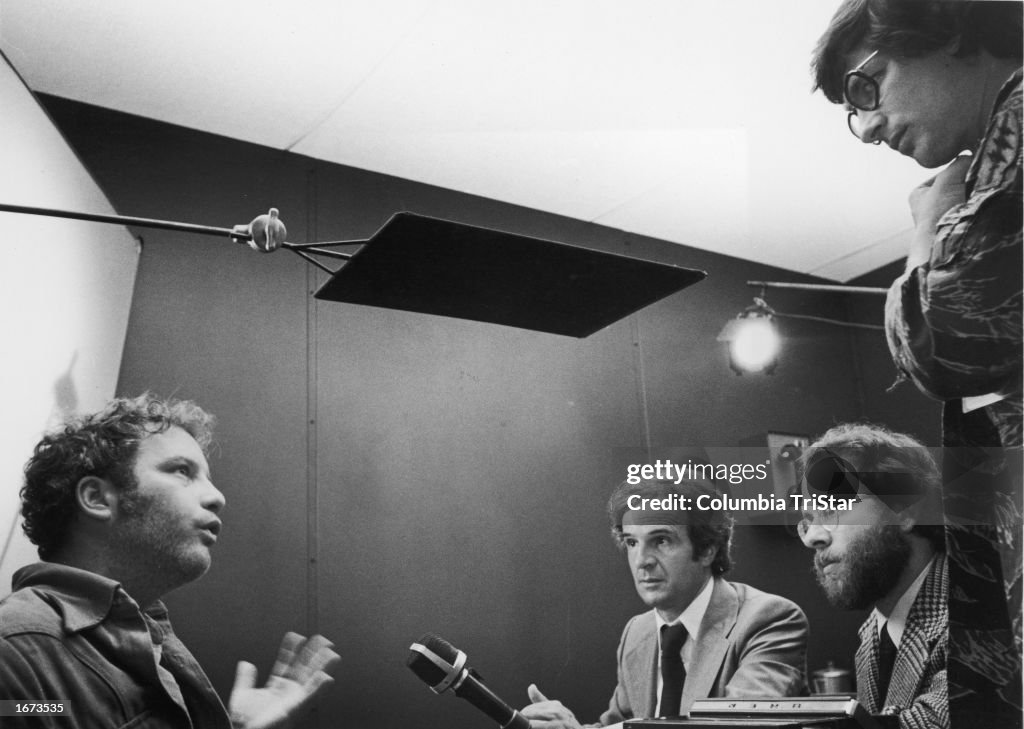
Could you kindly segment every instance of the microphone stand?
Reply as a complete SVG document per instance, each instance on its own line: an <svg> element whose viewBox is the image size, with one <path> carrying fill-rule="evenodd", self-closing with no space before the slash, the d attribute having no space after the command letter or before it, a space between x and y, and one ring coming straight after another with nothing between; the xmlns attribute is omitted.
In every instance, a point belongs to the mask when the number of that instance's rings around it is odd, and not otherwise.
<svg viewBox="0 0 1024 729"><path fill-rule="evenodd" d="M289 243L284 240L287 234L286 228L280 219L276 208L271 208L267 214L259 216L249 223L227 228L148 218L80 212L67 210L0 203L0 212L35 215L176 231L221 237L226 236L233 242L247 244L252 248L261 252L272 252L280 247L293 252L332 276L341 268L331 269L308 254L313 254L333 259L350 260L354 254L331 250L338 246L365 245L366 240L331 241L301 244Z"/></svg>

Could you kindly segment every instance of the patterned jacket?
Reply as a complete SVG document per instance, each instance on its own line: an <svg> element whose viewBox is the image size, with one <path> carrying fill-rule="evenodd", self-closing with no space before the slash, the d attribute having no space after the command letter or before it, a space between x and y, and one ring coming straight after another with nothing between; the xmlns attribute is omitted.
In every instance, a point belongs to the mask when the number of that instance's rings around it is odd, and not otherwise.
<svg viewBox="0 0 1024 729"><path fill-rule="evenodd" d="M1022 444L1022 400L1021 396L1024 268L1022 250L1022 74L1019 69L1002 87L981 146L976 151L965 181L967 201L950 209L940 218L929 261L899 276L890 289L886 305L886 335L897 368L930 397L946 401L998 392L1008 397L986 408L1005 446Z"/></svg>
<svg viewBox="0 0 1024 729"><path fill-rule="evenodd" d="M1021 725L1022 586L1024 579L1021 538L1022 484L1021 447L1024 443L1024 398L1022 394L1022 292L1024 285L1022 230L1022 151L1024 147L1024 113L1022 109L1022 73L1020 69L1001 87L983 137L965 179L966 201L948 210L939 221L929 261L908 271L891 286L886 305L886 335L897 368L927 394L943 401L944 510L946 515L950 590L948 648L950 652L949 686L953 725ZM1000 394L1002 399L964 414L960 397Z"/></svg>
<svg viewBox="0 0 1024 729"><path fill-rule="evenodd" d="M878 660L879 642L875 616L871 615L861 627L859 632L861 643L855 657L858 700L871 714L894 714L898 716L900 729L937 729L950 727L946 675L948 614L947 609L948 579L946 555L938 554L911 608L896 656L887 695L881 701L878 692Z"/></svg>

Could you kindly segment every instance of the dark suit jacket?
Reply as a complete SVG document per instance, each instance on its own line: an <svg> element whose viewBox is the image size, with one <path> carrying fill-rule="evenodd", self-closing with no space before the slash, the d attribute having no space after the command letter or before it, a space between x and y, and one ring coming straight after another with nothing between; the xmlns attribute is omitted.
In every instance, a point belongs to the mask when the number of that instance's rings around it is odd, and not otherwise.
<svg viewBox="0 0 1024 729"><path fill-rule="evenodd" d="M806 643L808 628L806 617L799 607L789 600L757 590L746 585L715 578L712 595L697 636L684 686L679 713L685 716L694 700L711 697L778 697L805 694ZM607 711L601 716L600 723L605 726L631 718L650 718L656 711L658 656L658 638L654 611L649 611L631 619L625 626L618 649L618 682Z"/></svg>
<svg viewBox="0 0 1024 729"><path fill-rule="evenodd" d="M946 676L948 612L947 606L948 578L946 555L940 554L936 558L908 614L906 625L896 656L888 690L883 702L878 695L878 635L875 616L871 615L860 628L861 643L855 657L858 700L871 714L898 714L900 729L935 729L949 726L948 699Z"/></svg>

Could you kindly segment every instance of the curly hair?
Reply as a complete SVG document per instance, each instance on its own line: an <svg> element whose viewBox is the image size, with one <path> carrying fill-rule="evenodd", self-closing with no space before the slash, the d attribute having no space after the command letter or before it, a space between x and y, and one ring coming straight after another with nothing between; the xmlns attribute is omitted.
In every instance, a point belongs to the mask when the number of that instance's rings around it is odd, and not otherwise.
<svg viewBox="0 0 1024 729"><path fill-rule="evenodd" d="M612 494L607 505L607 511L611 524L612 537L618 547L623 550L622 522L630 497L635 495L645 498L661 499L673 495L685 496L695 503L698 496L722 497L721 493L710 482L683 480L677 484L670 480L641 480L636 485L623 481ZM721 575L732 569L731 547L734 519L722 510L695 510L685 512L685 523L693 551L693 558L695 562L710 549L715 548L717 553L711 565L712 575ZM677 519L681 512L674 512Z"/></svg>
<svg viewBox="0 0 1024 729"><path fill-rule="evenodd" d="M159 398L147 392L135 398L120 398L113 400L97 413L68 419L60 429L46 434L36 446L24 469L25 481L20 493L22 503L23 529L43 560L51 559L63 544L76 509L76 486L84 477L95 476L108 479L128 493L135 488L134 465L140 443L148 436L164 432L174 426L182 428L194 438L206 455L210 446L215 418L191 401Z"/></svg>
<svg viewBox="0 0 1024 729"><path fill-rule="evenodd" d="M917 496L909 503L918 503L922 496L932 518L921 519L914 527L914 532L928 539L936 551L945 551L945 534L939 509L941 504L941 476L939 468L928 448L911 436L893 431L883 426L869 423L848 423L835 426L827 431L803 451L796 464L802 482L809 468L825 458L839 461L844 471L847 464L867 489L892 504L901 504L906 496ZM901 479L885 479L886 475L909 476L911 480L909 484Z"/></svg>
<svg viewBox="0 0 1024 729"><path fill-rule="evenodd" d="M1022 59L1022 4L1016 1L884 0L845 0L836 12L813 52L811 66L815 90L820 89L832 103L843 103L843 80L847 69L847 56L859 46L901 57L919 57L956 43L956 57L975 56L984 49L994 57Z"/></svg>

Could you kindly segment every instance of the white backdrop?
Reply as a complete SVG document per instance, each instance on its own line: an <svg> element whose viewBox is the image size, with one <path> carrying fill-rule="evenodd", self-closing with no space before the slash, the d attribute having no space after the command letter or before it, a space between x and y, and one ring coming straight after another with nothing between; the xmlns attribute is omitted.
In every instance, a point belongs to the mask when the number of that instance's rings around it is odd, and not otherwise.
<svg viewBox="0 0 1024 729"><path fill-rule="evenodd" d="M0 421L0 596L8 594L13 571L36 559L35 549L22 534L18 513L22 468L40 434L68 412L96 409L115 392L139 254L139 245L124 227L0 212ZM0 202L102 213L116 212L9 64L0 55L0 137L5 141L0 173Z"/></svg>

